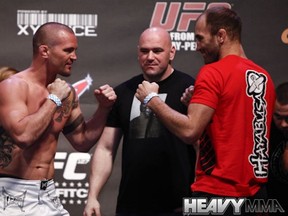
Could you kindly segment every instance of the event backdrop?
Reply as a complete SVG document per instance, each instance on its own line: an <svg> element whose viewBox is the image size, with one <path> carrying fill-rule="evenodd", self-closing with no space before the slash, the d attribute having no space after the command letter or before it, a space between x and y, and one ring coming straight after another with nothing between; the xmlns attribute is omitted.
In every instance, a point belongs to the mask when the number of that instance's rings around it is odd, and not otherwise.
<svg viewBox="0 0 288 216"><path fill-rule="evenodd" d="M288 0L271 1L257 0L242 0L212 1L208 0L182 1L128 0L109 0L105 1L93 0L0 0L0 12L1 32L0 36L1 50L0 66L8 65L22 70L30 65L32 54L32 36L36 29L42 24L49 21L55 21L64 23L72 27L78 38L79 45L78 52L78 59L73 68L71 77L65 79L76 86L80 97L81 108L86 118L93 114L97 106L97 102L93 95L93 90L99 86L107 83L114 86L141 72L137 62L136 52L138 37L145 28L152 26L161 26L169 31L177 52L174 67L196 77L199 69L203 64L201 56L195 51L196 47L194 32L195 19L206 9L219 4L231 7L239 13L243 21L243 43L246 55L269 71L276 85L284 81L288 81L287 67L288 63L287 55L288 47ZM62 135L59 141L59 146L55 158L56 173L55 177L58 193L64 206L69 210L72 216L82 216L88 189L90 162L94 149L87 153L79 153L72 148ZM114 212L121 172L121 148L119 148L113 172L101 195L101 202L103 215L111 216Z"/></svg>

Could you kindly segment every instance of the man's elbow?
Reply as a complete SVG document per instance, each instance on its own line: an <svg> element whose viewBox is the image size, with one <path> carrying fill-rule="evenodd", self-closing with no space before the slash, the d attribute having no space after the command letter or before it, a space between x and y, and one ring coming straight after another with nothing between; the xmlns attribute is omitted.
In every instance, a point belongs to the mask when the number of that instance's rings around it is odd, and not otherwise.
<svg viewBox="0 0 288 216"><path fill-rule="evenodd" d="M29 147L34 143L35 143L36 140L32 137L24 134L20 135L11 135L12 142L18 146L19 148L24 149L28 148Z"/></svg>
<svg viewBox="0 0 288 216"><path fill-rule="evenodd" d="M181 140L185 143L190 145L194 144L197 140L193 134L191 133L183 133L180 137Z"/></svg>
<svg viewBox="0 0 288 216"><path fill-rule="evenodd" d="M92 147L92 146L81 145L77 145L73 147L75 148L74 149L79 152L85 153L89 152Z"/></svg>

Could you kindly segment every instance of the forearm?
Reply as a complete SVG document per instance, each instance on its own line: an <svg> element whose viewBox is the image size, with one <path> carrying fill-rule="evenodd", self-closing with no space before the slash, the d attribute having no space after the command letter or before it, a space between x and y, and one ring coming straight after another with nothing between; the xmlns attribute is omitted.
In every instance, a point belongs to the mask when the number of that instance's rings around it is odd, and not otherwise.
<svg viewBox="0 0 288 216"><path fill-rule="evenodd" d="M69 120L63 129L63 133L69 141L75 150L82 152L88 152L96 143L99 139L101 135L106 124L107 117L111 109L99 106L95 112L89 120L85 121L82 113L79 106L76 107L72 112Z"/></svg>
<svg viewBox="0 0 288 216"><path fill-rule="evenodd" d="M80 139L75 146L75 148L79 151L86 152L90 150L96 143L99 139L101 135L106 124L107 117L110 111L110 109L99 107L98 108L91 118L84 123L81 128L81 132L80 132L82 135Z"/></svg>
<svg viewBox="0 0 288 216"><path fill-rule="evenodd" d="M196 136L193 129L193 125L191 125L190 120L188 115L185 115L180 113L176 111L171 108L158 97L153 97L149 102L147 105L156 115L159 120L164 124L166 128L186 143L191 144L195 142L198 138Z"/></svg>
<svg viewBox="0 0 288 216"><path fill-rule="evenodd" d="M97 111L95 112L93 116L90 120L86 122L86 139L91 141L93 145L97 142L101 135L106 124L106 122L108 115L110 111L110 108L98 107Z"/></svg>
<svg viewBox="0 0 288 216"><path fill-rule="evenodd" d="M57 107L56 107L55 103L50 100L46 100L44 104L42 105L38 111L25 117L20 120L16 126L13 126L16 128L10 128L12 129L8 131L12 131L10 134L12 138L17 144L20 148L24 148L29 147L29 146L34 144L42 135L49 125L53 117Z"/></svg>
<svg viewBox="0 0 288 216"><path fill-rule="evenodd" d="M88 150L98 141L102 133L105 126L108 115L117 97L112 87L111 87L107 84L106 84L102 86L95 90L95 95L98 102L98 107L96 111L90 120L86 122L85 127L85 144L86 142L85 148L88 148Z"/></svg>
<svg viewBox="0 0 288 216"><path fill-rule="evenodd" d="M188 144L193 144L197 141L204 129L208 122L210 117L210 107L208 111L209 116L205 113L207 109L203 106L194 106L198 109L191 109L192 105L190 104L188 107L187 115L178 112L169 107L165 102L163 102L157 94L159 88L158 84L154 82L150 83L147 81L143 81L142 84L139 84L137 89L135 95L144 105L150 108L157 117L171 133L175 134L178 137L184 142ZM204 113L204 119L203 115Z"/></svg>
<svg viewBox="0 0 288 216"><path fill-rule="evenodd" d="M88 199L98 199L99 195L101 191L111 174L112 170L113 162L113 158L112 154L104 149L99 148L97 147L93 156L91 164L90 175Z"/></svg>

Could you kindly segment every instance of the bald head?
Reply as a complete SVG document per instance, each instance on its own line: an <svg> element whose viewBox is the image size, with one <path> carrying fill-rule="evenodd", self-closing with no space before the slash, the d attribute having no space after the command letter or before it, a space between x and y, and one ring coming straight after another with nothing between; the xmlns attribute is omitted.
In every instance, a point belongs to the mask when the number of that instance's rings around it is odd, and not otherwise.
<svg viewBox="0 0 288 216"><path fill-rule="evenodd" d="M168 32L164 29L157 27L152 27L145 30L140 36L138 46L138 60L143 72L144 78L149 81L160 81L168 77L172 73L173 69L171 65L175 55L176 49L172 44L170 36Z"/></svg>
<svg viewBox="0 0 288 216"><path fill-rule="evenodd" d="M61 34L69 32L68 33L74 34L73 30L69 27L63 24L55 22L48 22L39 27L39 28L36 32L33 37L33 55L37 54L38 53L38 49L40 45L44 45L53 46L57 44L59 36L60 38L61 36Z"/></svg>
<svg viewBox="0 0 288 216"><path fill-rule="evenodd" d="M140 45L144 40L147 41L156 40L160 40L167 45L171 47L172 45L171 39L169 34L165 29L158 27L151 27L147 29L140 35L139 42Z"/></svg>

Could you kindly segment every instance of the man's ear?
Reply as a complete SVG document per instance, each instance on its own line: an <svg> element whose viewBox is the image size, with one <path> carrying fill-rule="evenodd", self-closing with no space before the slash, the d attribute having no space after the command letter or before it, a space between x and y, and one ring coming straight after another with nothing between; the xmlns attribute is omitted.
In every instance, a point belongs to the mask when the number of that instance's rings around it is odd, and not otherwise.
<svg viewBox="0 0 288 216"><path fill-rule="evenodd" d="M39 49L39 54L44 58L48 58L49 54L49 49L47 45L40 45L38 49Z"/></svg>
<svg viewBox="0 0 288 216"><path fill-rule="evenodd" d="M176 52L176 47L172 45L171 48L170 52L170 56L169 60L172 61L174 59Z"/></svg>
<svg viewBox="0 0 288 216"><path fill-rule="evenodd" d="M227 35L227 33L225 29L222 28L218 30L217 35L218 42L221 44L223 44L226 39Z"/></svg>

